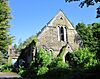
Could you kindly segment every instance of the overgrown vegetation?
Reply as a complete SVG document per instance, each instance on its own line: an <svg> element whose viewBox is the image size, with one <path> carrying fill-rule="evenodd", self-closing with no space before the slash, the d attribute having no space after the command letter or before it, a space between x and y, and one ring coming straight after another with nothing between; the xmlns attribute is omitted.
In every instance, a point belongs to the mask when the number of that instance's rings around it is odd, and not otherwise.
<svg viewBox="0 0 100 79"><path fill-rule="evenodd" d="M95 23L86 25L83 23L79 23L76 25L76 29L81 38L82 38L83 42L83 48L80 48L76 50L71 53L67 53L67 54L69 57L69 59L66 59L66 62L63 62L63 55L65 51L64 49L66 48L63 48L60 54L56 58L53 56L53 52L49 52L45 49L41 48L42 49L37 49L36 55L35 58L30 65L31 66L27 69L23 68L25 67L20 67L19 70L21 71L18 73L25 77L31 78L48 79L56 79L54 78L61 79L83 79L81 78L86 79L98 79L99 77L98 73L100 72L100 53L99 55L100 48L99 50L100 46L100 40L99 42L100 36L99 37L100 33L100 23Z"/></svg>
<svg viewBox="0 0 100 79"><path fill-rule="evenodd" d="M26 68L23 66L21 66L17 69L16 70L21 76L29 78L49 79L83 79L81 78L86 79L94 78L96 79L100 78L98 74L99 72L100 74L100 23L95 23L87 25L86 25L83 23L79 23L76 25L76 29L81 38L82 38L83 42L83 48L80 48L76 50L71 53L68 53L69 57L69 59L64 62L63 61L63 56L65 52L64 49L62 49L61 54L55 58L53 55L53 52L47 51L46 49L40 48L42 49L37 49L36 52L34 60L33 60L28 68ZM9 66L6 62L7 48L12 42L12 38L9 33L9 29L10 27L9 22L11 18L10 13L10 9L8 5L8 1L6 0L0 0L0 72L9 72L14 70L12 66ZM18 51L25 48L28 45L34 40L36 43L37 41L37 40L36 36L31 36L31 37L22 43L17 47L16 44L14 47L18 49ZM89 0L85 0L85 2L80 5L83 6L85 5L83 4L87 4L87 6L91 5L93 2L93 0L87 1ZM65 0L68 1L74 1L72 0ZM99 0L97 0L97 3L100 2ZM89 76L87 74L89 73L91 74ZM91 73L95 73L93 74L92 75ZM98 10L100 10L99 8ZM100 14L99 12L98 14Z"/></svg>
<svg viewBox="0 0 100 79"><path fill-rule="evenodd" d="M5 64L0 66L0 72L11 72L13 68L13 67L7 64L7 63Z"/></svg>
<svg viewBox="0 0 100 79"><path fill-rule="evenodd" d="M92 52L90 52L88 48L78 48L80 49L76 50L72 53L70 53L69 57L70 55L70 61L69 61L71 66L73 67L71 68L85 69L89 69L89 67L93 67L97 65L98 63L98 61L96 57L96 54Z"/></svg>
<svg viewBox="0 0 100 79"><path fill-rule="evenodd" d="M69 79L74 79L76 78L81 79L82 77L84 78L88 78L91 76L87 76L86 73L90 72L88 73L94 72L95 68L99 63L99 62L96 57L96 54L91 52L90 52L88 48L81 48L77 50L72 53L69 53L70 59L70 61L67 60L65 64L60 56L59 56L55 58L52 59L51 55L50 57L50 52L47 52L45 49L41 48L43 49L38 49L40 50L36 53L38 53L35 60L33 60L28 69L25 69L23 66L19 68L19 72L20 70L19 74L24 77L30 78L30 79L34 78L35 79L35 78L44 79L48 79L49 76L49 79L56 79L54 78L63 79L61 78L66 79L66 78ZM73 78L70 77L73 76ZM95 73L97 73L96 71Z"/></svg>
<svg viewBox="0 0 100 79"><path fill-rule="evenodd" d="M71 53L68 53L69 57L69 59L64 62L63 61L63 55L65 51L65 48L63 48L59 56L55 58L54 56L53 58L53 52L49 52L45 49L41 48L42 49L37 49L36 53L35 58L30 65L28 69L24 68L24 66L20 66L20 68L18 68L18 72L21 76L29 78L34 78L45 79L49 78L56 79L54 78L62 79L60 78L67 79L73 79L77 78L79 79L84 78L88 79L92 77L93 78L95 77L91 73L95 73L94 75L96 75L96 79L97 79L100 77L97 75L100 71L100 54L99 55L100 48L99 50L100 44L100 40L99 42L100 36L100 23L95 23L87 25L86 25L83 23L78 23L78 25L76 25L76 29L79 34L83 40L83 48L80 48ZM37 41L36 37L33 36L28 39L22 44L19 47L19 49L23 49L26 46L33 40L35 40L36 43ZM1 66L1 70L0 71L4 71L8 72L13 70L12 69L11 66L6 65L2 65L4 66ZM90 73L90 74L90 76L87 76L86 74ZM0 58L2 59L2 53Z"/></svg>

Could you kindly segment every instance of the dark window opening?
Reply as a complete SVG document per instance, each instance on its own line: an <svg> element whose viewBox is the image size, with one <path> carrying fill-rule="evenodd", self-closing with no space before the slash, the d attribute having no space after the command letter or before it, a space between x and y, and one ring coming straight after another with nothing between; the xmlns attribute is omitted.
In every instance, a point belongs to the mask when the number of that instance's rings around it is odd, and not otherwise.
<svg viewBox="0 0 100 79"><path fill-rule="evenodd" d="M62 26L60 30L61 41L64 41L64 31Z"/></svg>
<svg viewBox="0 0 100 79"><path fill-rule="evenodd" d="M61 20L64 20L62 19L64 18L60 17Z"/></svg>
<svg viewBox="0 0 100 79"><path fill-rule="evenodd" d="M65 56L65 63L67 60L70 64L71 59L70 55L71 57L70 52L68 52Z"/></svg>

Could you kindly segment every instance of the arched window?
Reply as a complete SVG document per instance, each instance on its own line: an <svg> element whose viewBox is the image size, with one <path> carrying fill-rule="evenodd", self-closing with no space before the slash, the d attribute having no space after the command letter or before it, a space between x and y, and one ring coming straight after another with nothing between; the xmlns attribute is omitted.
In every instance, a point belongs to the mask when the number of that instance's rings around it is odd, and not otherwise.
<svg viewBox="0 0 100 79"><path fill-rule="evenodd" d="M60 37L61 39L59 40L64 41L64 30L62 26L60 29Z"/></svg>
<svg viewBox="0 0 100 79"><path fill-rule="evenodd" d="M57 30L58 28L58 41L67 41L67 31L66 27L58 26Z"/></svg>

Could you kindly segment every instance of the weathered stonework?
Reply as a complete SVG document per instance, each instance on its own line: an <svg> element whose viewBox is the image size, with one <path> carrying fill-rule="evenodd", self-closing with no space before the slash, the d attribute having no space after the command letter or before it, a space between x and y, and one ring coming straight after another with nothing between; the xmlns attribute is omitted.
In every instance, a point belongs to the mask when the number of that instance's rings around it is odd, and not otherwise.
<svg viewBox="0 0 100 79"><path fill-rule="evenodd" d="M59 11L58 13L47 25L40 33L38 36L38 39L39 41L37 45L38 48L42 48L42 47L54 52L54 56L55 55L57 56L64 45L65 46L69 48L67 49L65 49L69 52L71 52L76 49L79 48L82 42L79 35L77 33L73 26L67 18L62 11ZM57 28L61 27L65 28L66 31L65 32L64 31L65 35L64 37L65 41L59 40L61 34L58 33L59 29ZM71 50L68 50L69 49Z"/></svg>
<svg viewBox="0 0 100 79"><path fill-rule="evenodd" d="M30 44L25 47L24 49L20 50L21 52L20 56L18 57L17 62L13 65L16 67L22 66L26 67L26 68L30 66L30 64L32 61L34 57L35 52L34 54L35 50L35 48L36 44L34 40L30 43Z"/></svg>

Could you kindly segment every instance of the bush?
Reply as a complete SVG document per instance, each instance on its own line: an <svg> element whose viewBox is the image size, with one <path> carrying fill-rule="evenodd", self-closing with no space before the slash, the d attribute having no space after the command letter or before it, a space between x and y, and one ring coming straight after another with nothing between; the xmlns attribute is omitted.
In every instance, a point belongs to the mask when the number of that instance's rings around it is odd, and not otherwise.
<svg viewBox="0 0 100 79"><path fill-rule="evenodd" d="M55 58L53 59L50 65L51 70L53 68L54 69L55 68L59 69L57 68L65 68L63 69L68 68L69 68L69 64L66 60L66 64L63 60L63 56L65 52L66 53L65 49L66 51L66 46L62 47L62 48L59 55Z"/></svg>
<svg viewBox="0 0 100 79"><path fill-rule="evenodd" d="M80 48L76 50L70 54L71 59L70 64L75 68L88 68L92 66L95 66L98 62L96 58L96 54L91 52L90 52L88 48Z"/></svg>
<svg viewBox="0 0 100 79"><path fill-rule="evenodd" d="M13 67L6 64L2 65L0 67L0 72L11 72Z"/></svg>
<svg viewBox="0 0 100 79"><path fill-rule="evenodd" d="M49 69L46 67L42 67L40 68L39 69L37 75L42 75L48 72Z"/></svg>
<svg viewBox="0 0 100 79"><path fill-rule="evenodd" d="M52 68L69 68L69 66L68 62L64 63L62 57L59 57L55 58L52 62L50 66Z"/></svg>
<svg viewBox="0 0 100 79"><path fill-rule="evenodd" d="M51 57L50 52L46 51L46 50L42 48L38 50L36 55L36 59L35 63L36 63L41 66L45 66L49 65L51 61Z"/></svg>
<svg viewBox="0 0 100 79"><path fill-rule="evenodd" d="M51 53L42 48L40 49L36 52L35 60L33 60L30 66L30 68L33 74L34 73L37 77L37 75L41 75L46 73L49 69L48 66L51 62L52 57L51 59Z"/></svg>
<svg viewBox="0 0 100 79"><path fill-rule="evenodd" d="M17 73L23 77L26 77L28 75L27 72L27 70L23 67L25 66L20 66L19 69L19 73Z"/></svg>

